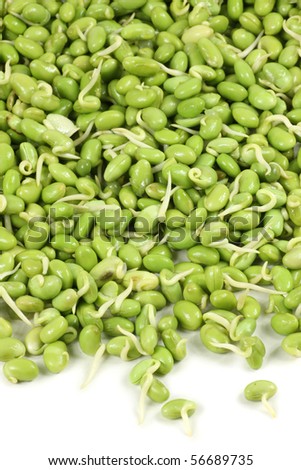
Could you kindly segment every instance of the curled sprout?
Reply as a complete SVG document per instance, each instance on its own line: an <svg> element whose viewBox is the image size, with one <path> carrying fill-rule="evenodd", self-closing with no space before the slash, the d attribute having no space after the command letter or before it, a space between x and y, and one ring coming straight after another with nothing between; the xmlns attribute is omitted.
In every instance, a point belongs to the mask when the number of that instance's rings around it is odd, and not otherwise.
<svg viewBox="0 0 301 470"><path fill-rule="evenodd" d="M141 117L142 113L142 109L141 109L137 112L136 117L136 121L138 125L142 128L146 129L149 133L153 134L153 130L143 121ZM137 85L136 88L138 88Z"/></svg>
<svg viewBox="0 0 301 470"><path fill-rule="evenodd" d="M223 124L222 127L222 131L227 134L230 135L232 135L240 137L248 138L250 136L247 134L242 132L236 131L232 129L228 126L225 124Z"/></svg>
<svg viewBox="0 0 301 470"><path fill-rule="evenodd" d="M215 242L211 242L208 246L211 247L224 248L235 252L239 254L252 253L258 253L258 250L257 250L246 245L242 247L229 243L228 239L224 238L226 239L219 240Z"/></svg>
<svg viewBox="0 0 301 470"><path fill-rule="evenodd" d="M166 163L166 161L164 161L152 167L152 173L154 174L160 172L162 170Z"/></svg>
<svg viewBox="0 0 301 470"><path fill-rule="evenodd" d="M203 315L203 319L205 322L209 320L213 321L218 324L222 326L228 331L229 331L231 324L227 319L218 314L214 312L210 311L211 312L208 312Z"/></svg>
<svg viewBox="0 0 301 470"><path fill-rule="evenodd" d="M77 291L78 298L81 297L87 293L90 287L89 276L88 278L88 273L84 272L82 273L82 277L84 277L84 283L82 287Z"/></svg>
<svg viewBox="0 0 301 470"><path fill-rule="evenodd" d="M53 155L46 153L42 153L39 157L37 161L36 170L36 182L37 186L40 186L42 173L43 166L44 162L46 162L46 164L49 159L51 160L53 157Z"/></svg>
<svg viewBox="0 0 301 470"><path fill-rule="evenodd" d="M178 70L169 68L167 67L163 64L159 62L157 62L160 67L160 69L167 73L168 75L175 76L180 76L187 75L186 73Z"/></svg>
<svg viewBox="0 0 301 470"><path fill-rule="evenodd" d="M96 83L100 76L103 60L102 62L101 60L96 69L93 70L92 76L90 81L81 91L78 96L78 102L81 106L85 107L86 103L88 100L88 98L85 99L85 97L93 87ZM90 98L94 99L92 100L98 99L94 96Z"/></svg>
<svg viewBox="0 0 301 470"><path fill-rule="evenodd" d="M21 263L18 263L15 267L15 268L9 271L4 272L0 274L0 281L2 281L7 277L15 273L16 272L17 272L21 265Z"/></svg>
<svg viewBox="0 0 301 470"><path fill-rule="evenodd" d="M270 57L272 53L267 53L260 56L259 54L258 56L254 62L251 67L254 73L257 73L262 67L267 59ZM263 81L265 80L260 80L261 83L265 82ZM277 91L281 91L279 90L274 90Z"/></svg>
<svg viewBox="0 0 301 470"><path fill-rule="evenodd" d="M20 173L26 176L27 176L31 175L34 171L34 169L31 162L25 160L21 162L20 161L19 167Z"/></svg>
<svg viewBox="0 0 301 470"><path fill-rule="evenodd" d="M211 145L210 142L209 142L206 147L206 152L216 157L220 154L209 145Z"/></svg>
<svg viewBox="0 0 301 470"><path fill-rule="evenodd" d="M188 176L193 183L197 186L199 186L201 175L202 177L202 170L198 168L194 167L195 168L191 168L188 172Z"/></svg>
<svg viewBox="0 0 301 470"><path fill-rule="evenodd" d="M91 25L89 25L89 26L85 32L85 33L80 29L78 25L76 25L76 28L75 28L79 38L85 42L87 41L87 39L86 35L89 30L90 28L91 30Z"/></svg>
<svg viewBox="0 0 301 470"><path fill-rule="evenodd" d="M275 93L276 96L281 98L282 99L290 106L292 102L292 101L288 96L281 92L279 92ZM297 90L298 89L295 89L295 93Z"/></svg>
<svg viewBox="0 0 301 470"><path fill-rule="evenodd" d="M282 26L284 31L290 36L301 44L301 35L295 32L291 29L290 30L289 23L293 20L298 20L299 23L300 21L300 17L296 15L294 15L289 18L289 19L283 21L283 25Z"/></svg>
<svg viewBox="0 0 301 470"><path fill-rule="evenodd" d="M223 277L224 277L226 283L231 287L233 287L241 289L247 289L256 291L264 293L273 294L273 293L278 294L287 295L287 293L285 292L279 291L275 291L271 289L264 288L264 287L245 282L235 280L225 273L223 273Z"/></svg>
<svg viewBox="0 0 301 470"><path fill-rule="evenodd" d="M245 351L243 351L237 346L233 344L229 343L220 343L214 342L214 347L231 351L240 356L244 358L248 358L251 356L252 352L252 347L247 348Z"/></svg>
<svg viewBox="0 0 301 470"><path fill-rule="evenodd" d="M91 195L83 194L74 194L67 196L65 196L57 200L59 201L56 202L61 202L78 201L87 201L91 200L95 196L94 192L92 193L89 194Z"/></svg>
<svg viewBox="0 0 301 470"><path fill-rule="evenodd" d="M260 273L252 277L252 282L253 284L257 284L262 280L266 280L271 281L271 277L266 271L264 265L263 265ZM244 303L239 309L243 308ZM246 292L248 292L247 290Z"/></svg>
<svg viewBox="0 0 301 470"><path fill-rule="evenodd" d="M287 221L289 220L289 215L287 210L284 206L282 209L281 207L281 214L284 220Z"/></svg>
<svg viewBox="0 0 301 470"><path fill-rule="evenodd" d="M233 197L237 195L239 192L239 184L242 173L240 173L235 179L234 181L233 188L229 196L229 200L232 201Z"/></svg>
<svg viewBox="0 0 301 470"><path fill-rule="evenodd" d="M91 382L94 378L99 368L102 359L106 350L106 346L105 344L101 344L95 354L89 371L87 376L81 386L81 390L87 387Z"/></svg>
<svg viewBox="0 0 301 470"><path fill-rule="evenodd" d="M301 243L301 236L297 237L295 237L288 241L287 247L287 251L288 251L292 250L295 246Z"/></svg>
<svg viewBox="0 0 301 470"><path fill-rule="evenodd" d="M145 374L143 376L141 380L143 383L141 390L138 408L138 420L139 424L142 424L144 420L145 410L145 402L147 395L148 392L152 384L153 380L153 374L160 368L160 364L159 360L154 362L156 363L149 367Z"/></svg>
<svg viewBox="0 0 301 470"><path fill-rule="evenodd" d="M284 228L289 235L293 234L293 229L286 221L284 224Z"/></svg>
<svg viewBox="0 0 301 470"><path fill-rule="evenodd" d="M238 296L237 300L237 304L236 306L237 310L239 310L243 309L246 302L247 298L249 294L249 289L246 289L243 293ZM262 279L261 274L260 275L260 279Z"/></svg>
<svg viewBox="0 0 301 470"><path fill-rule="evenodd" d="M243 58L247 57L252 50L255 49L264 33L264 30L262 30L254 41L246 49L242 51L237 54L239 58L243 59Z"/></svg>
<svg viewBox="0 0 301 470"><path fill-rule="evenodd" d="M183 338L179 340L175 348L175 354L180 355L181 355L181 354L186 347L187 339L185 338Z"/></svg>
<svg viewBox="0 0 301 470"><path fill-rule="evenodd" d="M10 79L11 73L10 58L5 64L5 68L4 73L2 72L0 72L0 85L3 85L8 84Z"/></svg>
<svg viewBox="0 0 301 470"><path fill-rule="evenodd" d="M43 256L41 259L42 265L42 274L45 275L47 274L49 266L50 261L48 257L47 256Z"/></svg>
<svg viewBox="0 0 301 470"><path fill-rule="evenodd" d="M183 0L182 7L183 8L181 8L176 5L174 6L174 13L177 15L175 16L180 16L184 15L189 12L190 6L190 5L187 0ZM176 2L174 3L176 4Z"/></svg>
<svg viewBox="0 0 301 470"><path fill-rule="evenodd" d="M151 304L148 305L148 310L147 314L149 322L150 325L156 328L157 324L156 323L156 308Z"/></svg>
<svg viewBox="0 0 301 470"><path fill-rule="evenodd" d="M128 287L116 297L115 304L116 309L119 310L124 300L129 296L133 289L133 281L134 280L130 279ZM111 248L114 250L114 247Z"/></svg>
<svg viewBox="0 0 301 470"><path fill-rule="evenodd" d="M117 309L120 309L122 302L129 296L132 291L133 287L133 281L134 280L130 279L128 287L116 297L113 298L102 304L98 310L97 314L93 314L94 318L102 318L108 310L113 304L115 305ZM118 266L116 270L116 277L120 279L120 273L118 272L119 266ZM123 266L121 266L122 269L121 278L125 275L124 274ZM111 250L114 250L114 247L112 247ZM108 254L109 258L110 254Z"/></svg>
<svg viewBox="0 0 301 470"><path fill-rule="evenodd" d="M136 336L132 333L124 329L119 325L118 324L117 328L120 332L123 335L129 338L132 342L138 352L142 355L148 355L143 349L139 341Z"/></svg>
<svg viewBox="0 0 301 470"><path fill-rule="evenodd" d="M109 300L100 306L96 314L93 314L93 317L96 318L102 318L108 310L115 302L116 299L114 298Z"/></svg>
<svg viewBox="0 0 301 470"><path fill-rule="evenodd" d="M168 172L168 176L166 190L164 197L162 198L162 202L159 209L157 217L158 221L159 222L163 222L166 218L166 212L169 206L171 195L172 185L172 181L171 174L172 173Z"/></svg>
<svg viewBox="0 0 301 470"><path fill-rule="evenodd" d="M166 274L161 272L160 275L160 279L161 283L165 286L172 286L176 284L178 282L184 279L189 275L193 273L194 269L195 268L191 268L191 269L184 271L174 275L169 279L166 276Z"/></svg>
<svg viewBox="0 0 301 470"><path fill-rule="evenodd" d="M126 361L130 360L129 359L128 354L131 349L132 346L130 341L131 340L127 339L125 340L125 344L120 353L120 356L121 360Z"/></svg>
<svg viewBox="0 0 301 470"><path fill-rule="evenodd" d="M277 115L272 115L265 118L265 122L272 122L272 123L276 122L277 124L280 123L284 124L287 128L289 132L293 132L294 133L300 137L301 135L301 127L299 122L297 125L293 125L287 117L282 115L276 114Z"/></svg>
<svg viewBox="0 0 301 470"><path fill-rule="evenodd" d="M121 23L123 27L126 26L132 22L135 18L136 13L134 12L129 16L130 17L126 19L122 19L120 22L120 25Z"/></svg>
<svg viewBox="0 0 301 470"><path fill-rule="evenodd" d="M87 127L86 131L81 135L74 141L74 147L76 147L80 145L88 138L91 133L92 129L94 125L94 121L91 121Z"/></svg>
<svg viewBox="0 0 301 470"><path fill-rule="evenodd" d="M264 407L270 415L271 417L275 418L276 416L276 412L275 410L268 401L270 397L271 396L267 393L265 393L264 395L263 393L261 400Z"/></svg>
<svg viewBox="0 0 301 470"><path fill-rule="evenodd" d="M115 39L114 43L108 47L107 48L95 53L92 58L96 58L108 56L111 54L121 46L123 42L123 40L120 36L116 34L114 39Z"/></svg>
<svg viewBox="0 0 301 470"><path fill-rule="evenodd" d="M23 22L30 26L36 26L37 24L36 22L32 22L23 16L13 11L10 11L10 14L17 18ZM13 44L13 42L7 41L4 42L6 42L9 43ZM2 42L3 42L5 41L1 41Z"/></svg>
<svg viewBox="0 0 301 470"><path fill-rule="evenodd" d="M255 155L256 159L266 170L266 174L268 175L270 174L272 170L271 167L268 162L264 159L260 146L257 144L251 143L253 144L248 144L244 146L244 149L247 150L252 149L255 151Z"/></svg>
<svg viewBox="0 0 301 470"><path fill-rule="evenodd" d="M294 126L293 125L287 117L279 114L275 114L273 115L267 116L264 121L264 123L274 123L278 124L281 123L285 125L288 129L290 129Z"/></svg>
<svg viewBox="0 0 301 470"><path fill-rule="evenodd" d="M281 177L285 179L289 179L289 176L281 166L276 162L271 162L270 165L272 167L276 167L279 171Z"/></svg>
<svg viewBox="0 0 301 470"><path fill-rule="evenodd" d="M152 148L152 147L144 142L142 141L145 139L146 135L143 129L139 129L139 133L137 134L132 132L127 129L123 128L115 128L111 131L115 134L126 137L129 141L133 143L139 147L146 148Z"/></svg>
<svg viewBox="0 0 301 470"><path fill-rule="evenodd" d="M240 338L235 334L236 332L237 327L241 319L245 318L244 317L243 315L237 315L230 323L229 332L229 336L232 341L239 341ZM246 299L246 296L245 297Z"/></svg>
<svg viewBox="0 0 301 470"><path fill-rule="evenodd" d="M258 190L257 194L264 195L268 196L271 200L265 204L261 206L252 206L245 209L247 211L262 212L266 212L274 208L277 203L277 196L266 188L265 188Z"/></svg>
<svg viewBox="0 0 301 470"><path fill-rule="evenodd" d="M168 419L182 419L185 433L189 436L193 435L190 423L189 418L196 410L196 404L192 401L184 399L176 399L165 403L161 409L161 412L164 417Z"/></svg>
<svg viewBox="0 0 301 470"><path fill-rule="evenodd" d="M181 417L183 421L183 425L186 435L191 436L192 436L192 430L189 418L189 416L188 412L192 409L190 404L188 403L184 405L181 410ZM193 410L195 409L194 407Z"/></svg>
<svg viewBox="0 0 301 470"><path fill-rule="evenodd" d="M197 131L184 126L177 124L171 124L171 127L177 128L182 130L192 135L197 135L200 133Z"/></svg>
<svg viewBox="0 0 301 470"><path fill-rule="evenodd" d="M0 296L3 300L14 312L19 318L21 320L26 324L29 326L32 326L32 323L30 321L18 307L11 297L10 296L4 287L5 286L0 286Z"/></svg>
<svg viewBox="0 0 301 470"><path fill-rule="evenodd" d="M244 204L242 203L240 204L235 204L229 207L223 211L219 213L219 219L220 217L222 221L224 217L230 214L235 213L245 208Z"/></svg>

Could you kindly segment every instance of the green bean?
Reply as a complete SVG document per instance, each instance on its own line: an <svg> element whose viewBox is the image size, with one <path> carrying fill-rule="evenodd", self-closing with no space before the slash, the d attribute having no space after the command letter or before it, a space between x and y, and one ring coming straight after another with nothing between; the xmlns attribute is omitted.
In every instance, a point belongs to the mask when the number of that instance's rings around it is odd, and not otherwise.
<svg viewBox="0 0 301 470"><path fill-rule="evenodd" d="M85 354L89 355L94 356L100 345L101 339L101 332L97 325L93 324L85 326L84 327L81 331L79 337L79 344L81 349Z"/></svg>
<svg viewBox="0 0 301 470"><path fill-rule="evenodd" d="M31 381L35 379L38 375L39 371L38 367L35 362L25 358L19 358L17 359L12 359L5 363L3 368L3 372L5 376L10 382L15 384L19 382L27 381Z"/></svg>
<svg viewBox="0 0 301 470"><path fill-rule="evenodd" d="M161 408L161 412L164 417L170 419L177 419L182 418L184 425L184 427L186 434L191 435L192 433L189 421L189 417L195 412L196 408L196 404L190 400L180 399L176 399L168 402Z"/></svg>
<svg viewBox="0 0 301 470"><path fill-rule="evenodd" d="M247 385L244 391L244 395L247 400L254 401L261 401L268 412L273 418L277 415L274 410L268 402L268 400L276 394L277 390L276 385L272 382L265 380L258 380Z"/></svg>
<svg viewBox="0 0 301 470"><path fill-rule="evenodd" d="M21 341L15 338L8 336L6 337L2 337L0 340L0 359L2 362L6 362L11 360L15 358L20 358L24 356L26 351L25 346Z"/></svg>

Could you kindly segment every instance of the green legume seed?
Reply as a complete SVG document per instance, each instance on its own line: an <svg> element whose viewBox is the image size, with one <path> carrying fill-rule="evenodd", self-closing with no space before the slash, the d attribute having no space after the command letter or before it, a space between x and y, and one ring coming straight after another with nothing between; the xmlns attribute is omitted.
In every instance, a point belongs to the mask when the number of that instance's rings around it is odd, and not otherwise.
<svg viewBox="0 0 301 470"><path fill-rule="evenodd" d="M155 378L153 378L152 382L148 390L147 395L151 400L157 403L162 403L166 401L169 397L170 393L166 386L159 380ZM142 387L146 378L143 378L140 384Z"/></svg>
<svg viewBox="0 0 301 470"><path fill-rule="evenodd" d="M143 360L138 362L131 370L129 376L130 380L132 384L139 384L142 378L149 368L156 364L155 360L151 359L145 359Z"/></svg>
<svg viewBox="0 0 301 470"><path fill-rule="evenodd" d="M158 342L158 337L156 329L151 325L145 325L140 332L140 342L143 349L147 354L152 355L154 352Z"/></svg>
<svg viewBox="0 0 301 470"><path fill-rule="evenodd" d="M174 361L173 356L171 353L166 347L158 345L155 349L154 354L153 352L152 358L159 361L160 365L156 372L157 373L161 375L165 375L171 371L174 365Z"/></svg>
<svg viewBox="0 0 301 470"><path fill-rule="evenodd" d="M229 350L223 347L218 346L221 344L226 344L231 343L225 329L221 326L217 324L216 325L212 324L206 324L201 327L200 335L202 342L207 349L215 353L221 354L229 352Z"/></svg>
<svg viewBox="0 0 301 470"><path fill-rule="evenodd" d="M299 322L295 315L288 313L277 313L272 317L271 321L271 325L274 331L279 334L281 335L285 335L286 336L296 332L299 328Z"/></svg>
<svg viewBox="0 0 301 470"><path fill-rule="evenodd" d="M254 401L261 401L263 397L263 396L267 399L271 398L272 397L276 394L277 390L277 389L276 385L272 382L265 380L258 380L247 385L245 389L244 390L244 395L247 400Z"/></svg>
<svg viewBox="0 0 301 470"><path fill-rule="evenodd" d="M172 355L174 360L176 361L180 361L184 359L186 355L186 340L181 337L175 330L169 328L169 329L164 330L161 335L162 337L163 342L165 346L170 352Z"/></svg>
<svg viewBox="0 0 301 470"><path fill-rule="evenodd" d="M40 333L40 337L42 342L46 344L55 342L65 334L68 328L68 323L66 319L62 316L59 316L50 321L48 324L43 327Z"/></svg>
<svg viewBox="0 0 301 470"><path fill-rule="evenodd" d="M140 303L142 307L148 304L152 304L157 310L159 310L163 309L166 305L166 300L164 296L160 291L152 290L145 290L147 291L143 291L135 293L133 297L136 300Z"/></svg>
<svg viewBox="0 0 301 470"><path fill-rule="evenodd" d="M32 381L38 376L39 372L38 366L31 360L24 358L19 358L17 359L13 359L5 363L3 368L3 372L6 378L12 383L16 383L26 381Z"/></svg>
<svg viewBox="0 0 301 470"><path fill-rule="evenodd" d="M170 419L178 419L182 418L184 422L185 432L189 435L191 435L190 427L188 422L188 418L193 415L197 408L196 404L192 401L184 399L175 399L170 401L163 405L161 409L161 413L165 418Z"/></svg>
<svg viewBox="0 0 301 470"><path fill-rule="evenodd" d="M132 161L130 156L125 154L121 154L117 156L108 164L104 173L104 178L106 182L110 182L115 181L118 179L128 171L131 166Z"/></svg>
<svg viewBox="0 0 301 470"><path fill-rule="evenodd" d="M109 355L112 355L120 357L120 356L126 347L127 353L127 355L125 360L132 360L136 359L142 355L138 352L130 338L128 338L125 336L118 336L113 338L112 338L108 341L106 346L106 350Z"/></svg>
<svg viewBox="0 0 301 470"><path fill-rule="evenodd" d="M65 369L68 364L69 360L69 355L67 351L67 345L62 341L58 341L53 343L46 346L43 353L43 357L44 363L46 367L50 372L54 373L58 373Z"/></svg>
<svg viewBox="0 0 301 470"><path fill-rule="evenodd" d="M43 55L44 51L41 45L38 43L21 35L16 38L14 45L17 51L26 58L32 60L40 58Z"/></svg>
<svg viewBox="0 0 301 470"><path fill-rule="evenodd" d="M20 358L24 356L26 352L26 349L24 344L19 340L15 338L8 336L0 338L0 361L5 362L9 361L16 358Z"/></svg>
<svg viewBox="0 0 301 470"><path fill-rule="evenodd" d="M175 303L174 308L174 314L178 321L180 326L184 329L189 330L196 330L201 327L202 321L202 314L200 309L193 303L186 300L182 300Z"/></svg>
<svg viewBox="0 0 301 470"><path fill-rule="evenodd" d="M98 326L94 324L90 324L90 325L85 326L81 331L79 335L79 344L81 349L85 354L89 355L94 356L96 352L100 345L101 339L101 331L98 327Z"/></svg>
<svg viewBox="0 0 301 470"><path fill-rule="evenodd" d="M153 254L147 254L143 259L143 264L146 269L151 272L159 273L162 269L166 269L173 270L174 265L173 261L169 258L158 254L159 255Z"/></svg>
<svg viewBox="0 0 301 470"><path fill-rule="evenodd" d="M30 330L26 335L24 340L27 352L32 355L38 355L42 354L42 353L45 348L45 344L41 341L40 337L40 333L43 327L39 326Z"/></svg>
<svg viewBox="0 0 301 470"><path fill-rule="evenodd" d="M16 304L20 310L24 312L25 313L32 313L41 312L44 308L44 301L37 297L33 297L29 295L23 295L25 296L21 296L16 299Z"/></svg>
<svg viewBox="0 0 301 470"><path fill-rule="evenodd" d="M120 332L119 328L121 328L131 333L134 331L134 325L130 320L120 317L116 316L112 318L107 318L103 320L104 332L109 336L119 336Z"/></svg>

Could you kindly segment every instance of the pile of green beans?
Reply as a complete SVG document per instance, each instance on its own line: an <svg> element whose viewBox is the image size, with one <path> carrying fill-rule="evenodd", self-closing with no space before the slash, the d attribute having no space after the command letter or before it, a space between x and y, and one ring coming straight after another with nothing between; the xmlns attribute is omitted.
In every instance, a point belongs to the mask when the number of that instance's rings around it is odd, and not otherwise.
<svg viewBox="0 0 301 470"><path fill-rule="evenodd" d="M200 347L218 354L234 352L253 370L261 368L266 352L263 340L256 335L256 324L263 311L255 292L268 296L267 314L271 315L271 328L282 337L281 349L294 357L301 357L301 60L301 1L284 0L171 0L65 0L0 0L0 296L9 309L0 317L0 361L4 362L4 376L13 383L34 380L40 373L34 357L42 354L45 369L54 374L63 371L69 362L70 347L77 341L83 353L95 357L85 385L90 381L103 354L117 356L126 361L138 360L130 375L131 382L140 386L139 419L143 419L145 398L163 404L170 393L160 378L186 357L187 332L200 331ZM195 411L195 402L177 397L164 405L161 413L168 418L182 418L189 434L188 417ZM21 320L26 324L23 339L14 334L14 322Z"/></svg>

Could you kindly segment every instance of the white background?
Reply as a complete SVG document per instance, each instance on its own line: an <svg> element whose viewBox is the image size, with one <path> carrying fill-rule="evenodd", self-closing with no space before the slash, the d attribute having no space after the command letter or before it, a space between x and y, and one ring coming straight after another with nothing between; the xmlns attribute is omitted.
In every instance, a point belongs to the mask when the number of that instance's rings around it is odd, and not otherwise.
<svg viewBox="0 0 301 470"><path fill-rule="evenodd" d="M128 381L128 374L134 362L126 363L112 356L104 359L96 377L86 390L81 390L80 385L85 376L92 359L81 354L77 347L73 348L69 368L59 375L51 375L42 370L36 382L13 385L0 376L0 443L0 468L7 470L25 469L36 470L46 470L50 468L80 468L75 466L50 467L47 457L98 457L102 456L119 457L142 457L148 454L154 457L180 457L183 463L181 468L250 468L256 470L288 468L294 470L301 469L300 454L301 383L300 374L301 359L292 358L280 349L281 337L273 333L269 325L270 315L262 318L259 333L268 347L264 365L259 371L250 370L244 359L233 354L212 354L201 345L198 332L189 334L187 358L176 366L170 374L162 379L171 391L171 398L184 397L197 401L198 410L191 419L194 436L188 437L184 433L181 421L169 421L160 416L160 405L148 401L144 425L137 425L137 405L139 397L139 388ZM259 379L273 380L278 385L278 393L270 400L278 414L275 419L271 418L263 408L261 403L247 402L243 396L244 387L250 382ZM212 454L252 454L254 461L253 466L189 466L191 454L208 456ZM99 468L91 465L87 468Z"/></svg>

